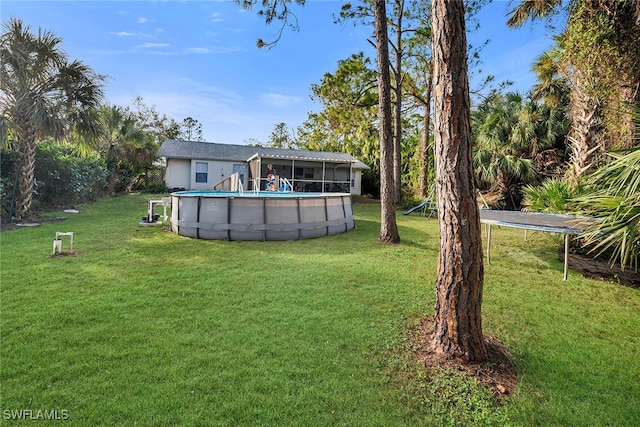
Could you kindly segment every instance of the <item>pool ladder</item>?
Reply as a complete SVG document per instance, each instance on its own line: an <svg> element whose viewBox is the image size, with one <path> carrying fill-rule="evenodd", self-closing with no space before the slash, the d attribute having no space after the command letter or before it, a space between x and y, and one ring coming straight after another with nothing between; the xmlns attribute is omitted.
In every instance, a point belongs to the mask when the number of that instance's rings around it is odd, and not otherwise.
<svg viewBox="0 0 640 427"><path fill-rule="evenodd" d="M292 186L288 179L286 178L280 178L279 187L280 188L284 188L283 192L291 192L292 190Z"/></svg>

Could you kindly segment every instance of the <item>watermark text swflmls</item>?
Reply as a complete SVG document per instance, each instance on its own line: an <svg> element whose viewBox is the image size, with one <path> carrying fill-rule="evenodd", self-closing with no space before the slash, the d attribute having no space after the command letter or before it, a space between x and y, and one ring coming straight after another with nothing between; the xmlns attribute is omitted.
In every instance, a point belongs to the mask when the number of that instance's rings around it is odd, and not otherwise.
<svg viewBox="0 0 640 427"><path fill-rule="evenodd" d="M3 420L65 420L69 419L69 411L66 409L57 410L59 409L48 410L32 409L6 409L2 411Z"/></svg>

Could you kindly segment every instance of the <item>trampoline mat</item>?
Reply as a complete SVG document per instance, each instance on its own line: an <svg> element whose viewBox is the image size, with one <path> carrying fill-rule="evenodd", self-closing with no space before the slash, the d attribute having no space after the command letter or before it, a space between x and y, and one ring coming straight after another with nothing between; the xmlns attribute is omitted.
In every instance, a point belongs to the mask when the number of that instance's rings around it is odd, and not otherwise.
<svg viewBox="0 0 640 427"><path fill-rule="evenodd" d="M480 214L481 222L486 224L501 225L509 227L564 233L580 234L585 231L588 227L594 223L593 219L588 217L569 215L532 212L493 210L480 210Z"/></svg>

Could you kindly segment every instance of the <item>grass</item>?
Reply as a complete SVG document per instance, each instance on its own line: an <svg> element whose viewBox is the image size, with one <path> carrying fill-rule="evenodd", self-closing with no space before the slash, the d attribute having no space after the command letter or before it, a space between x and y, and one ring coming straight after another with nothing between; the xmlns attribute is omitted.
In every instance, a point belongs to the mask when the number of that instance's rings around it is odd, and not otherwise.
<svg viewBox="0 0 640 427"><path fill-rule="evenodd" d="M521 231L507 229L493 230L492 265L486 265L483 316L485 333L497 336L510 348L521 377L516 393L498 406L486 391L454 371L433 376L406 357L405 331L433 309L438 240L437 222L417 216L397 216L402 243L391 247L378 243L379 205L355 204L356 228L349 233L318 239L289 242L231 242L188 239L159 228L137 226L151 194L108 198L86 206L65 221L0 233L1 387L2 425L23 425L25 420L11 420L11 411L65 411L68 425L238 425L373 426L457 425L640 426L640 339L640 296L639 291L585 278L572 271L567 282L562 281L562 263L557 259L558 237L533 233L525 243ZM75 256L49 257L55 231L73 231Z"/></svg>

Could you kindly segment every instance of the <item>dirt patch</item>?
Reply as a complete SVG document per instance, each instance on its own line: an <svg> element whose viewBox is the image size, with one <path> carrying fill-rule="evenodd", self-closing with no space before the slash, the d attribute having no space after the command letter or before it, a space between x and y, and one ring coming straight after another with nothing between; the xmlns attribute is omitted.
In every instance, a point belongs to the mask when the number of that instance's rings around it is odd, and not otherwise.
<svg viewBox="0 0 640 427"><path fill-rule="evenodd" d="M63 251L60 253L58 253L47 256L47 258L59 258L70 257L74 257L78 256L78 252Z"/></svg>
<svg viewBox="0 0 640 427"><path fill-rule="evenodd" d="M27 218L12 221L12 223L8 223L3 220L0 224L0 231L4 231L13 230L26 227L37 226L43 223L61 222L69 218L67 217L43 217L35 215Z"/></svg>
<svg viewBox="0 0 640 427"><path fill-rule="evenodd" d="M486 336L485 341L488 352L488 360L482 363L466 363L458 359L451 359L445 358L435 352L432 339L434 323L434 316L429 316L421 320L417 328L409 334L413 358L419 361L429 370L450 370L463 372L473 377L482 385L492 390L495 400L500 402L502 398L509 396L514 392L518 382L517 371L509 353L503 343L493 336Z"/></svg>
<svg viewBox="0 0 640 427"><path fill-rule="evenodd" d="M634 288L640 288L640 273L633 267L621 268L620 264L610 264L608 260L604 258L594 258L588 254L582 253L574 249L569 251L568 261L569 269L580 273L586 277L599 280L607 281ZM560 248L558 254L559 260L564 262L564 248Z"/></svg>

